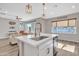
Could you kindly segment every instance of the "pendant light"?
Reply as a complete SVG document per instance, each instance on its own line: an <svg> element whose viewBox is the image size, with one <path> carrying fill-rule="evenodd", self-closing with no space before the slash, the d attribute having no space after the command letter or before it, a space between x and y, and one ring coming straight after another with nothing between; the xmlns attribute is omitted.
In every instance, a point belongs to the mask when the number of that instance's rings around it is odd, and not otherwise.
<svg viewBox="0 0 79 59"><path fill-rule="evenodd" d="M26 13L31 14L32 12L32 5L30 4L28 4L24 7L27 7L25 9Z"/></svg>
<svg viewBox="0 0 79 59"><path fill-rule="evenodd" d="M45 11L47 8L46 9L46 4L44 3L42 3L43 9L42 17L40 18L45 19L46 16Z"/></svg>

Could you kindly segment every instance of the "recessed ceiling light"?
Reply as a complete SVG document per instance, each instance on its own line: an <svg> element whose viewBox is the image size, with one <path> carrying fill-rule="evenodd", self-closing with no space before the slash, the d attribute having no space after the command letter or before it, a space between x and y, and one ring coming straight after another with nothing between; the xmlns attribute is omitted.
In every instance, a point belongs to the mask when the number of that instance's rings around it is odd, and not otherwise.
<svg viewBox="0 0 79 59"><path fill-rule="evenodd" d="M44 9L46 10L47 8L45 5Z"/></svg>
<svg viewBox="0 0 79 59"><path fill-rule="evenodd" d="M57 6L59 5L54 5L55 8L59 7Z"/></svg>
<svg viewBox="0 0 79 59"><path fill-rule="evenodd" d="M72 5L72 8L75 8L75 5Z"/></svg>

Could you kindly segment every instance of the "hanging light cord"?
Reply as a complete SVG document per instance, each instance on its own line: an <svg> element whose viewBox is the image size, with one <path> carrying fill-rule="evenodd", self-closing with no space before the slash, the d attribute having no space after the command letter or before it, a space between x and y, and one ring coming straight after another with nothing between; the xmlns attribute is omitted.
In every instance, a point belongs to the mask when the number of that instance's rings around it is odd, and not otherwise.
<svg viewBox="0 0 79 59"><path fill-rule="evenodd" d="M41 4L43 5L43 16L45 16L45 9L44 9L45 7L45 3Z"/></svg>

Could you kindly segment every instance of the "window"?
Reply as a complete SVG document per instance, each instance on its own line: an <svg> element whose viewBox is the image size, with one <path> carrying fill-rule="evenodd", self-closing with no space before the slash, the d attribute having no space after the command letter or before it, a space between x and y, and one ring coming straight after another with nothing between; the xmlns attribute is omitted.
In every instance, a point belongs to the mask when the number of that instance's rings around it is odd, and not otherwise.
<svg viewBox="0 0 79 59"><path fill-rule="evenodd" d="M19 29L19 31L24 30L22 31L30 32L34 33L35 31L35 23L37 22L34 21L32 22L27 22L29 23L25 22L22 22L17 25L17 29Z"/></svg>
<svg viewBox="0 0 79 59"><path fill-rule="evenodd" d="M75 20L69 20L69 26L75 26Z"/></svg>
<svg viewBox="0 0 79 59"><path fill-rule="evenodd" d="M34 33L35 31L35 22L31 22L29 23L25 23L25 30L26 32L30 32Z"/></svg>
<svg viewBox="0 0 79 59"><path fill-rule="evenodd" d="M52 33L76 33L76 27L75 22L76 24L76 18L72 18L74 19L61 20L57 21L52 21Z"/></svg>
<svg viewBox="0 0 79 59"><path fill-rule="evenodd" d="M24 30L24 23L20 23L18 24L19 30Z"/></svg>
<svg viewBox="0 0 79 59"><path fill-rule="evenodd" d="M28 32L30 32L32 27L32 24L30 23L26 24L25 25L25 30Z"/></svg>
<svg viewBox="0 0 79 59"><path fill-rule="evenodd" d="M56 27L56 22L53 22L52 25L54 27Z"/></svg>
<svg viewBox="0 0 79 59"><path fill-rule="evenodd" d="M58 22L57 23L58 28L59 27L63 26L67 26L67 21L60 21Z"/></svg>

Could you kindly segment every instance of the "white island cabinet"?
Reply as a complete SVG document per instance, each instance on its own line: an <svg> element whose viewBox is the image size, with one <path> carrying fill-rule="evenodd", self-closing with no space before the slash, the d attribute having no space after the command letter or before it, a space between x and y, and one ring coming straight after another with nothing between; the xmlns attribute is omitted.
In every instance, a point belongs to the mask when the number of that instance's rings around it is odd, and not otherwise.
<svg viewBox="0 0 79 59"><path fill-rule="evenodd" d="M53 38L57 36L56 34L41 34L41 36L46 36L48 37L41 40L37 40L31 39L35 36L33 35L22 36L15 38L18 40L19 50L19 55L22 56L53 56Z"/></svg>

